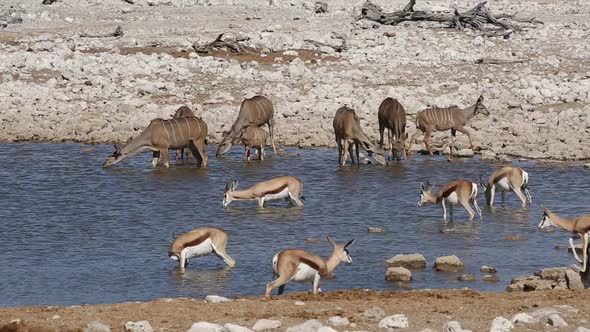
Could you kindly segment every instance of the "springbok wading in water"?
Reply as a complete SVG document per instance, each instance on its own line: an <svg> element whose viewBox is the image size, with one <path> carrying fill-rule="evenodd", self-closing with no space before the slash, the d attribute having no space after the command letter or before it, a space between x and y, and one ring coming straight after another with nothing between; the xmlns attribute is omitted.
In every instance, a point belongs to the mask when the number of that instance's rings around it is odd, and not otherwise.
<svg viewBox="0 0 590 332"><path fill-rule="evenodd" d="M588 253L588 247L590 235L590 215L585 215L572 219L567 219L557 215L546 208L544 208L544 213L541 221L538 227L540 230L552 226L556 226L561 228L574 234L579 234L582 239L582 259L578 257L573 241L573 237L570 237L569 241L571 248L576 260L580 263L582 263L581 272L585 272L587 267Z"/></svg>
<svg viewBox="0 0 590 332"><path fill-rule="evenodd" d="M185 106L180 106L172 117L174 119L189 117L195 117L194 113L192 111L189 107ZM184 148L182 148L175 151L175 160L177 161L180 159L184 160L185 155L184 152ZM186 154L187 158L188 158L188 153Z"/></svg>
<svg viewBox="0 0 590 332"><path fill-rule="evenodd" d="M223 133L223 138L215 155L218 157L228 152L233 144L237 144L244 130L249 126L259 127L267 123L269 130L270 138L274 153L276 154L276 149L274 141L274 135L273 131L274 127L274 109L272 103L268 98L261 96L256 96L244 100L241 105L238 117L232 126L230 130Z"/></svg>
<svg viewBox="0 0 590 332"><path fill-rule="evenodd" d="M313 293L318 294L320 279L332 273L341 262L348 264L353 263L347 248L354 243L354 239L343 245L339 245L333 242L329 236L325 236L333 248L333 253L326 261L319 256L311 254L303 250L291 249L282 251L273 257L273 267L274 275L279 277L277 279L267 284L265 294L266 298L270 298L272 290L278 287L278 296L284 292L285 284L291 281L302 282L311 282L313 285Z"/></svg>
<svg viewBox="0 0 590 332"><path fill-rule="evenodd" d="M356 154L357 162L360 166L359 151L359 144L367 151L370 157L371 156L380 164L385 165L386 163L383 153L366 135L362 130L360 124L360 120L357 116L354 110L346 106L338 108L333 121L336 142L338 147L339 159L339 164L344 166L348 157L346 156L349 152L353 165L354 163L353 145L356 145Z"/></svg>
<svg viewBox="0 0 590 332"><path fill-rule="evenodd" d="M381 148L383 149L384 137L384 130L388 129L388 148L389 154L388 159L393 161L394 157L398 161L402 158L407 159L406 152L405 143L408 137L405 131L406 125L406 114L404 108L398 100L391 98L386 98L381 104L378 111L378 116L380 139L379 143Z"/></svg>
<svg viewBox="0 0 590 332"><path fill-rule="evenodd" d="M244 190L237 190L238 180L233 180L226 185L224 193L223 206L226 207L233 201L246 200L257 200L259 208L263 208L266 201L283 199L288 201L290 205L294 202L299 206L303 206L301 199L303 199L303 182L299 179L293 176L281 176L262 182L260 182L249 188Z"/></svg>
<svg viewBox="0 0 590 332"><path fill-rule="evenodd" d="M477 202L478 187L477 184L466 180L457 180L442 186L437 194L432 194L433 185L425 185L421 182L421 195L418 203L419 207L426 203L441 204L443 208L443 217L446 222L446 204L450 205L451 211L451 220L453 216L453 206L460 203L466 209L470 216L470 222L474 217L474 212L470 205L470 201L473 204L481 220L482 220L481 210Z"/></svg>
<svg viewBox="0 0 590 332"><path fill-rule="evenodd" d="M505 199L505 192L512 191L516 194L521 201L522 207L525 208L527 199L531 205L532 203L532 199L528 189L529 178L528 173L519 167L506 166L491 174L486 185L480 175L480 184L484 191L486 198L486 202L487 206L492 207L494 202L495 191L500 191L502 194L502 203Z"/></svg>
<svg viewBox="0 0 590 332"><path fill-rule="evenodd" d="M109 167L114 165L129 157L137 154L143 151L148 150L153 152L152 167L156 167L159 160L162 159L164 167L169 167L168 152L169 149L178 149L188 147L197 161L197 165L206 167L208 159L205 149L207 130L207 125L201 118L195 117L187 117L183 118L166 120L160 119L156 119L152 120L146 129L138 136L128 142L125 146L121 147L115 143L115 152L105 160L102 167Z"/></svg>
<svg viewBox="0 0 590 332"><path fill-rule="evenodd" d="M227 233L220 229L213 227L201 227L178 236L172 242L169 248L168 253L169 258L179 262L179 269L182 271L189 262L190 258L209 255L213 253L219 257L230 267L235 267L235 261L227 254L226 249L228 238Z"/></svg>
<svg viewBox="0 0 590 332"><path fill-rule="evenodd" d="M416 138L422 133L425 135L423 141L430 155L434 154L429 142L432 132L439 131L451 130L451 149L450 155L452 158L454 147L454 142L457 131L464 133L469 138L470 149L474 149L473 143L469 131L464 127L470 119L479 114L489 115L489 112L483 103L484 97L480 96L474 105L463 109L453 106L445 108L434 107L418 112L416 116L416 132L411 136L410 145L414 143Z"/></svg>
<svg viewBox="0 0 590 332"><path fill-rule="evenodd" d="M266 131L262 127L248 126L244 131L241 137L241 140L244 145L245 149L245 160L250 162L251 156L251 148L257 148L259 156L259 160L264 160L264 147L265 147L268 135Z"/></svg>

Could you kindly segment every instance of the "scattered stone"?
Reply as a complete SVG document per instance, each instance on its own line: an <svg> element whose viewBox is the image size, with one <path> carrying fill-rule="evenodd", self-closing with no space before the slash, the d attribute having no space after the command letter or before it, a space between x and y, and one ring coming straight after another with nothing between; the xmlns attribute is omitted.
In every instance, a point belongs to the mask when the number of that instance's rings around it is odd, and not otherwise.
<svg viewBox="0 0 590 332"><path fill-rule="evenodd" d="M223 331L223 326L220 325L207 322L199 322L192 324L191 328L187 331L190 332L219 332Z"/></svg>
<svg viewBox="0 0 590 332"><path fill-rule="evenodd" d="M409 327L409 323L407 318L405 315L401 314L397 314L397 315L388 316L388 317L382 319L379 323L379 327L382 328L389 328L394 329L401 328L405 328Z"/></svg>
<svg viewBox="0 0 590 332"><path fill-rule="evenodd" d="M412 275L411 271L403 267L389 267L386 273L385 279L388 281L409 281L412 279Z"/></svg>
<svg viewBox="0 0 590 332"><path fill-rule="evenodd" d="M491 266L484 265L480 268L480 272L487 273L495 273L497 272L496 268Z"/></svg>
<svg viewBox="0 0 590 332"><path fill-rule="evenodd" d="M512 279L511 284L507 286L506 290L509 292L520 291L550 290L554 288L557 284L557 282L552 280L544 280L539 277L535 276L531 276L529 277L524 277L516 278Z"/></svg>
<svg viewBox="0 0 590 332"><path fill-rule="evenodd" d="M498 276L494 275L486 275L482 277L482 280L486 282L496 282L500 281L500 278Z"/></svg>
<svg viewBox="0 0 590 332"><path fill-rule="evenodd" d="M232 300L221 296L213 295L207 295L205 299L205 302L212 303L231 302Z"/></svg>
<svg viewBox="0 0 590 332"><path fill-rule="evenodd" d="M474 274L463 274L460 276L456 278L460 281L474 281L476 279Z"/></svg>
<svg viewBox="0 0 590 332"><path fill-rule="evenodd" d="M384 229L379 227L369 227L367 230L368 233L383 233L384 231Z"/></svg>
<svg viewBox="0 0 590 332"><path fill-rule="evenodd" d="M512 323L515 324L522 323L529 324L533 324L538 322L538 319L537 319L526 313L518 313L520 314L516 314L512 319Z"/></svg>
<svg viewBox="0 0 590 332"><path fill-rule="evenodd" d="M57 315L53 315L52 318L52 320L56 320L61 319L61 316L60 316L56 314Z"/></svg>
<svg viewBox="0 0 590 332"><path fill-rule="evenodd" d="M111 331L110 327L101 323L97 321L92 321L94 322L89 323L85 329L84 328L84 332L109 332Z"/></svg>
<svg viewBox="0 0 590 332"><path fill-rule="evenodd" d="M535 272L534 275L540 277L541 279L558 281L565 278L567 267L557 267L553 268L546 268L540 271Z"/></svg>
<svg viewBox="0 0 590 332"><path fill-rule="evenodd" d="M328 319L328 324L335 326L345 326L350 324L348 318L339 316L333 316Z"/></svg>
<svg viewBox="0 0 590 332"><path fill-rule="evenodd" d="M318 327L317 332L338 332L338 331L330 327L324 326L323 326L319 328Z"/></svg>
<svg viewBox="0 0 590 332"><path fill-rule="evenodd" d="M386 261L386 267L403 267L407 269L418 269L426 267L426 260L423 255L418 253L412 254L398 254Z"/></svg>
<svg viewBox="0 0 590 332"><path fill-rule="evenodd" d="M376 307L372 307L372 308L366 310L362 315L363 318L373 320L379 320L385 317L385 311L380 308Z"/></svg>
<svg viewBox="0 0 590 332"><path fill-rule="evenodd" d="M294 304L298 306L302 306L306 304L302 301L295 301L295 302Z"/></svg>
<svg viewBox="0 0 590 332"><path fill-rule="evenodd" d="M458 272L463 270L464 266L457 256L453 255L451 256L445 256L436 258L434 265L434 267L437 271L454 272Z"/></svg>
<svg viewBox="0 0 590 332"><path fill-rule="evenodd" d="M250 329L239 325L227 323L228 324L225 324L223 328L223 332L252 332L254 331Z"/></svg>
<svg viewBox="0 0 590 332"><path fill-rule="evenodd" d="M282 327L282 322L279 320L260 319L255 322L252 328L253 331L264 331L278 329Z"/></svg>
<svg viewBox="0 0 590 332"><path fill-rule="evenodd" d="M586 169L590 169L590 163L588 163L584 165L585 170Z"/></svg>
<svg viewBox="0 0 590 332"><path fill-rule="evenodd" d="M316 331L323 326L321 322L319 320L313 319L314 320L309 320L303 323L291 327L286 330L288 332L303 332Z"/></svg>
<svg viewBox="0 0 590 332"><path fill-rule="evenodd" d="M503 317L496 317L492 322L490 332L509 332L514 326L509 320Z"/></svg>
<svg viewBox="0 0 590 332"><path fill-rule="evenodd" d="M316 2L315 3L314 9L315 13L327 13L328 11L328 4L325 2L318 2L320 1Z"/></svg>
<svg viewBox="0 0 590 332"><path fill-rule="evenodd" d="M590 332L590 329L588 328L583 327L579 327L573 332ZM588 165L590 165L589 163Z"/></svg>
<svg viewBox="0 0 590 332"><path fill-rule="evenodd" d="M137 332L153 332L153 328L152 327L148 321L144 320L145 321L132 322L130 321L125 324L125 329L126 331Z"/></svg>
<svg viewBox="0 0 590 332"><path fill-rule="evenodd" d="M450 321L446 323L443 328L443 332L472 332L469 330L464 330L461 326L460 322L456 321Z"/></svg>
<svg viewBox="0 0 590 332"><path fill-rule="evenodd" d="M469 158L474 156L475 154L473 150L469 149L462 149L456 152L455 152L454 156L464 158Z"/></svg>
<svg viewBox="0 0 590 332"><path fill-rule="evenodd" d="M547 322L552 326L554 327L561 328L567 327L568 325L560 315L556 313L549 315L548 318Z"/></svg>
<svg viewBox="0 0 590 332"><path fill-rule="evenodd" d="M565 279L567 283L567 287L572 290L582 290L585 288L581 278L581 274L571 269L567 269L565 273Z"/></svg>

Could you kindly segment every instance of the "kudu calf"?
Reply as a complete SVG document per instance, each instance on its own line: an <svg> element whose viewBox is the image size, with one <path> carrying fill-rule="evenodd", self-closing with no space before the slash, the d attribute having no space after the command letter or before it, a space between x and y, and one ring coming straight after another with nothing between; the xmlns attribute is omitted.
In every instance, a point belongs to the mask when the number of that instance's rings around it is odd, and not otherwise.
<svg viewBox="0 0 590 332"><path fill-rule="evenodd" d="M360 164L359 155L359 144L368 152L369 156L372 156L380 164L385 165L386 162L382 152L366 135L362 130L360 125L360 121L353 109L343 106L337 110L333 122L334 131L339 154L339 164L345 165L347 158L347 154L348 152L354 165L353 145L356 145L356 151L357 163Z"/></svg>
<svg viewBox="0 0 590 332"><path fill-rule="evenodd" d="M241 137L242 142L245 148L245 160L250 161L251 152L251 148L257 148L259 155L259 160L264 160L264 147L266 143L268 135L266 131L260 127L248 126L244 131Z"/></svg>
<svg viewBox="0 0 590 332"><path fill-rule="evenodd" d="M102 167L110 167L120 162L126 158L147 150L153 151L152 167L155 167L161 157L165 167L169 167L168 152L169 149L178 149L188 147L197 161L197 165L206 167L208 159L205 149L207 130L207 125L201 118L193 117L167 120L159 119L152 120L146 129L138 136L128 142L125 146L121 147L115 143L115 152L105 160Z"/></svg>
<svg viewBox="0 0 590 332"><path fill-rule="evenodd" d="M259 127L265 124L268 124L271 142L274 152L276 155L276 150L273 133L274 121L274 109L272 103L268 98L261 96L256 96L244 100L241 105L238 117L232 126L230 130L223 133L223 138L215 155L218 157L228 152L232 145L238 143L243 132L248 126L252 126Z"/></svg>
<svg viewBox="0 0 590 332"><path fill-rule="evenodd" d="M441 108L435 107L418 112L416 116L416 126L417 130L412 136L410 140L410 146L421 133L425 133L423 141L430 155L433 154L429 141L431 135L433 131L438 131L451 130L451 149L450 155L452 158L454 147L454 141L457 131L461 132L467 135L470 144L470 148L473 149L473 144L470 133L464 127L469 120L479 113L489 115L489 112L483 103L484 97L480 96L474 105L463 109L453 106L446 108Z"/></svg>
<svg viewBox="0 0 590 332"><path fill-rule="evenodd" d="M194 113L192 111L189 107L185 106L180 106L182 107L178 108L174 115L171 117L174 119L182 118L187 117L195 117ZM180 155L180 159L184 160L184 148L182 148L175 151L175 160L178 161ZM187 155L188 157L188 152Z"/></svg>
<svg viewBox="0 0 590 332"><path fill-rule="evenodd" d="M389 154L388 159L392 161L394 157L398 162L402 156L407 159L406 154L405 143L408 137L405 131L406 123L406 114L402 105L396 99L390 98L386 98L381 104L378 111L378 116L380 139L379 143L381 148L383 149L384 137L384 130L388 128L388 148Z"/></svg>

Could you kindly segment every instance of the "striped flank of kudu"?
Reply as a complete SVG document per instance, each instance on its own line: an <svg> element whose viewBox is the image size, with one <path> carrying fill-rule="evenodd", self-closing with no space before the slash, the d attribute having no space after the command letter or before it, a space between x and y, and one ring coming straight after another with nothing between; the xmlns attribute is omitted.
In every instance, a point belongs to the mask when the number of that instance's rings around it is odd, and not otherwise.
<svg viewBox="0 0 590 332"><path fill-rule="evenodd" d="M165 119L156 119L152 120L146 129L138 136L130 141L124 146L115 145L115 152L105 160L102 167L110 167L120 162L126 158L137 154L143 151L148 150L153 152L152 167L155 167L161 157L164 167L169 167L168 152L169 149L189 148L196 160L198 165L206 167L208 159L205 149L206 139L208 129L207 125L201 118L195 117L184 117L184 118L164 120Z"/></svg>
<svg viewBox="0 0 590 332"><path fill-rule="evenodd" d="M195 116L191 109L187 106L180 106L172 117L173 119L188 117L195 117ZM182 148L175 151L175 160L177 161L180 159L184 160L185 153L184 152L184 148ZM188 158L188 154L187 152L187 156Z"/></svg>
<svg viewBox="0 0 590 332"><path fill-rule="evenodd" d="M406 152L405 143L408 137L405 131L406 125L406 114L404 108L398 100L391 98L386 98L381 104L378 111L378 118L380 138L379 145L383 150L384 136L384 130L388 129L388 148L389 154L388 159L391 160L395 159L399 161L402 157L406 159Z"/></svg>
<svg viewBox="0 0 590 332"><path fill-rule="evenodd" d="M489 112L483 103L484 97L480 96L474 105L463 109L453 106L445 108L434 107L418 112L416 116L416 131L412 136L410 140L410 147L418 136L423 133L424 137L423 141L430 155L434 154L429 143L432 132L439 131L451 130L451 150L450 154L452 158L454 147L454 142L457 131L464 133L468 137L471 149L473 149L473 143L469 131L464 127L470 119L479 113L489 115Z"/></svg>
<svg viewBox="0 0 590 332"><path fill-rule="evenodd" d="M371 156L380 164L385 165L386 161L380 148L374 144L362 130L360 124L360 120L353 109L346 106L338 108L334 117L333 124L336 142L338 147L339 159L339 165L345 165L347 158L347 153L349 153L353 165L354 163L353 144L356 148L356 152L357 162L360 166L359 149L360 144L365 150Z"/></svg>

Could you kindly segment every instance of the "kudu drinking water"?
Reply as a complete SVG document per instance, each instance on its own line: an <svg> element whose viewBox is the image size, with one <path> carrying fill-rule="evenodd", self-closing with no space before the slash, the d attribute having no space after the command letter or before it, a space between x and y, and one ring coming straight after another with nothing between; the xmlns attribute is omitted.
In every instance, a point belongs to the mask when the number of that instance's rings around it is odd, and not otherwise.
<svg viewBox="0 0 590 332"><path fill-rule="evenodd" d="M273 133L274 121L274 109L272 103L268 98L261 96L256 96L244 100L241 105L238 117L232 126L230 130L223 133L223 138L215 155L218 157L228 152L232 145L238 143L244 130L249 126L259 127L265 124L268 124L271 142L274 152L276 155L276 150Z"/></svg>
<svg viewBox="0 0 590 332"><path fill-rule="evenodd" d="M208 129L207 125L201 118L195 117L184 117L186 118L172 119L169 120L157 119L152 120L146 129L138 136L130 141L124 146L115 145L115 152L103 162L103 167L110 167L120 162L126 158L147 150L153 151L152 167L156 166L160 158L162 159L165 167L169 167L168 152L169 149L178 149L188 147L197 161L197 164L206 167L208 159L205 149L206 139Z"/></svg>
<svg viewBox="0 0 590 332"><path fill-rule="evenodd" d="M410 146L421 133L425 133L423 141L430 155L434 154L429 143L432 132L439 131L451 130L451 150L450 154L452 158L454 147L454 140L456 135L456 131L466 134L469 140L470 148L473 149L473 144L470 133L464 127L469 120L479 113L489 115L489 112L483 103L484 97L480 96L474 105L463 109L453 106L446 108L433 107L417 113L416 118L416 126L417 130L412 136L410 140Z"/></svg>
<svg viewBox="0 0 590 332"><path fill-rule="evenodd" d="M192 111L189 107L185 106L180 106L182 107L178 108L174 115L171 117L174 119L182 118L187 117L195 117L194 113ZM182 148L175 151L175 160L178 161L180 155L180 159L184 160L184 148Z"/></svg>
<svg viewBox="0 0 590 332"><path fill-rule="evenodd" d="M354 165L353 145L356 145L356 151L357 163L360 164L359 155L359 144L367 151L370 157L371 155L380 164L385 165L386 162L382 152L366 135L362 130L360 124L360 120L357 116L354 110L346 106L343 106L337 110L333 122L334 131L339 154L339 164L345 165L347 158L347 154L348 152Z"/></svg>
<svg viewBox="0 0 590 332"><path fill-rule="evenodd" d="M245 148L245 160L250 162L251 154L251 148L257 148L259 156L259 160L264 160L264 149L268 135L266 131L262 127L248 126L244 131L241 138L243 144Z"/></svg>
<svg viewBox="0 0 590 332"><path fill-rule="evenodd" d="M405 131L406 123L406 114L402 105L396 99L390 98L386 98L381 104L378 111L378 116L380 139L379 143L381 148L383 149L384 137L384 130L388 128L388 148L389 154L388 158L391 160L395 159L399 161L403 155L404 159L406 156L405 143L408 137Z"/></svg>

